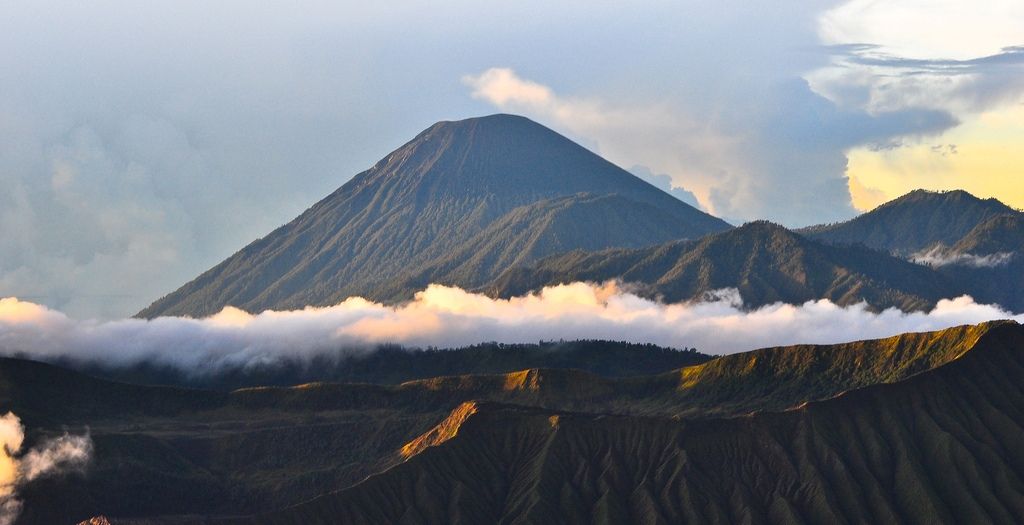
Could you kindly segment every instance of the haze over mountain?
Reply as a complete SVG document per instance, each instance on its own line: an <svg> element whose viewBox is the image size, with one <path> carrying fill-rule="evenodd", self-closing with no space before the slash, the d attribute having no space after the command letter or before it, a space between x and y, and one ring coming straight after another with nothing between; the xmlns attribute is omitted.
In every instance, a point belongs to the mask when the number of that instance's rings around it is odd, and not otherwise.
<svg viewBox="0 0 1024 525"><path fill-rule="evenodd" d="M958 296L964 291L933 270L862 246L835 246L808 239L781 226L761 221L692 241L675 241L651 247L634 249L612 249L594 252L578 251L546 258L532 265L509 269L483 289L490 294L503 297L515 296L546 286L577 281L596 281L619 279L634 286L640 294L673 302L701 299L709 292L729 288L739 291L746 306L757 307L777 302L796 304L819 299L828 299L837 304L848 305L864 301L876 309L896 307L906 311L931 308L940 299Z"/></svg>
<svg viewBox="0 0 1024 525"><path fill-rule="evenodd" d="M206 316L230 305L252 311L334 304L354 294L377 300L408 299L423 280L469 287L485 282L509 266L577 248L638 247L725 230L729 225L676 199L547 128L520 116L497 115L435 124L287 224L270 233L139 313L143 318L164 315ZM394 286L395 279L408 281L411 287Z"/></svg>

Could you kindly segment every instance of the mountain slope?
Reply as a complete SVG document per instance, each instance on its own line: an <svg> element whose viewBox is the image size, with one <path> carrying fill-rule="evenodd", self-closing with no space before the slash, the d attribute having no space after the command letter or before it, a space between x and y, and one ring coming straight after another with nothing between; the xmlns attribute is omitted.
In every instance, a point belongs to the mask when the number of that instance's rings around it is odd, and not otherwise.
<svg viewBox="0 0 1024 525"><path fill-rule="evenodd" d="M468 240L452 254L429 264L423 269L384 286L386 296L398 297L410 290L420 290L432 283L477 287L489 282L505 269L532 262L550 254L566 253L576 249L597 250L614 247L655 245L665 241L664 226L675 221L670 215L651 205L633 201L618 195L603 195L579 194L569 197L547 200L513 210ZM591 235L592 231L601 231L602 235Z"/></svg>
<svg viewBox="0 0 1024 525"><path fill-rule="evenodd" d="M958 241L951 249L956 253L970 254L983 256L1001 253L1013 253L1024 249L1024 214L1015 213L996 216L981 223Z"/></svg>
<svg viewBox="0 0 1024 525"><path fill-rule="evenodd" d="M1024 214L1010 214L994 217L982 223L951 247L940 246L926 254L926 261L937 262L937 269L952 281L962 284L972 296L984 302L994 303L1014 312L1024 311Z"/></svg>
<svg viewBox="0 0 1024 525"><path fill-rule="evenodd" d="M978 225L995 216L1020 213L993 198L980 199L964 191L933 192L922 190L916 190L851 220L841 223L809 227L798 231L809 238L843 244L858 244L904 256L908 256L940 244L952 246Z"/></svg>
<svg viewBox="0 0 1024 525"><path fill-rule="evenodd" d="M514 230L500 232L493 247L490 262L521 260L522 239L550 221L550 205L530 208L543 201L587 194L597 197L615 195L627 204L602 210L610 213L601 228L576 225L570 237L560 228L546 235L561 242L527 243L533 258L576 247L641 246L676 238L693 238L729 228L725 222L692 208L547 128L521 117L495 114L487 117L435 124L287 224L251 244L186 285L142 310L140 316L213 314L227 304L252 311L332 304L354 294L383 301L410 297L413 290L381 291L394 279L443 261L509 213L519 214L504 219ZM482 279L504 268L480 264L471 275ZM581 197L554 205L568 208L592 205L592 199ZM466 272L451 275L460 279Z"/></svg>
<svg viewBox="0 0 1024 525"><path fill-rule="evenodd" d="M575 281L599 281L617 279L637 285L640 293L672 302L698 299L708 292L725 288L738 288L746 306L755 307L780 301L793 304L825 298L843 306L865 301L875 308L897 307L905 310L928 309L939 299L956 296L963 292L934 270L861 247L832 246L807 239L780 226L761 221L690 242L673 242L646 248L609 250L597 252L575 252L546 258L530 266L512 268L483 288L490 294L503 297L518 295L549 285Z"/></svg>
<svg viewBox="0 0 1024 525"><path fill-rule="evenodd" d="M737 416L755 411L782 410L835 396L844 391L885 383L895 385L968 356L988 345L990 333L1024 332L1016 323L992 323L839 345L783 347L721 357L705 364L651 376L612 379L576 370L533 369L504 374L452 376L418 380L392 386L357 384L311 384L288 388L248 388L229 393L125 385L99 380L44 364L12 359L0 360L0 411L11 410L21 416L32 438L89 428L97 447L89 470L66 477L38 480L25 487L23 524L66 523L96 515L145 518L144 524L158 516L177 514L225 516L287 507L325 493L356 485L368 476L444 448L427 445L458 442L478 415L499 414L484 426L500 434L539 423L550 429L549 416L569 417L582 412L604 416L579 416L597 425L574 438L583 448L565 449L565 461L583 465L597 458L629 462L635 453L619 453L612 445L637 452L647 445L632 438L607 436L602 421L622 421L622 428L647 433L646 421L655 421L677 435L686 435L710 416ZM533 407L539 418L520 419L520 410L493 412L492 403ZM495 479L482 470L474 486L487 487L508 476L502 470ZM495 456L466 458L484 468L503 459L498 449ZM476 403L477 411L445 422L463 403ZM527 467L520 472L527 481L536 473ZM391 505L392 500L369 499L377 505ZM538 435L524 434L522 448ZM618 476L623 472L610 466L609 475ZM726 504L716 495L709 505ZM774 474L764 473L764 481L771 484ZM1002 381L994 377L993 388L1002 388ZM670 441L662 451L675 450Z"/></svg>
<svg viewBox="0 0 1024 525"><path fill-rule="evenodd" d="M629 416L594 415L487 403L461 405L447 421L411 444L411 459L351 488L276 512L227 522L252 524L383 523L739 523L1015 523L1024 512L1024 413L1024 334L1019 326L1005 323L988 331L960 358L896 383L875 385L784 412L763 413L741 418L682 420Z"/></svg>

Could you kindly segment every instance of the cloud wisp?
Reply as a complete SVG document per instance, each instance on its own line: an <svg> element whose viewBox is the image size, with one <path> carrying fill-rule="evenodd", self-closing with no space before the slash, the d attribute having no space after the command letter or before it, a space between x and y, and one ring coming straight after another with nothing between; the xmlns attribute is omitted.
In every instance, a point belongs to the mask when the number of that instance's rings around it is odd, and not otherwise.
<svg viewBox="0 0 1024 525"><path fill-rule="evenodd" d="M1021 28L1024 12L1014 0L994 0L983 9L955 0L942 0L934 2L850 0L818 16L819 35L830 56L830 64L807 75L816 89L838 103L867 108L871 111L889 111L910 107L943 108L964 119L969 114L1016 103L1024 88L1021 73L1024 69L1024 32Z"/></svg>
<svg viewBox="0 0 1024 525"><path fill-rule="evenodd" d="M0 525L10 525L14 523L21 511L22 503L18 496L19 489L27 483L46 475L54 475L83 468L91 458L93 445L89 435L75 435L65 434L59 437L45 440L26 451L22 450L25 437L24 430L19 417L11 411L0 417L0 480Z"/></svg>
<svg viewBox="0 0 1024 525"><path fill-rule="evenodd" d="M744 309L737 290L725 290L694 303L665 304L638 297L612 281L604 284L578 283L548 287L538 293L509 299L495 299L451 287L431 285L406 304L393 307L354 297L334 306L252 314L230 307L211 317L200 319L166 317L152 320L80 321L42 306L12 298L0 300L0 350L5 355L17 355L42 360L68 360L111 367L151 364L173 367L197 377L229 368L267 365L290 360L368 352L380 344L393 343L415 347L456 347L487 341L514 343L562 339L602 339L652 343L675 347L695 347L706 353L722 354L770 346L803 343L830 343L888 336L910 331L926 331L1005 318L1024 320L994 305L983 305L966 296L942 301L930 312L903 313L895 309L872 313L864 304L842 307L823 299L799 305L776 304L753 310Z"/></svg>
<svg viewBox="0 0 1024 525"><path fill-rule="evenodd" d="M1008 265L1017 255L1013 252L1001 252L985 255L979 255L967 253L951 252L940 245L913 255L910 260L918 264L935 267L950 266L965 266L975 268L993 268Z"/></svg>
<svg viewBox="0 0 1024 525"><path fill-rule="evenodd" d="M923 137L938 134L958 123L949 112L917 107L870 113L862 109L842 107L813 91L805 79L790 77L765 82L755 97L747 92L728 102L731 112L706 116L706 109L682 106L669 100L656 103L610 103L599 98L563 95L543 83L523 77L511 68L495 67L461 78L473 97L504 111L519 112L594 143L599 153L623 165L644 164L669 174L669 188L686 187L705 209L734 222L764 217L793 227L853 217L845 151L859 145L889 142L903 136ZM751 99L762 101L759 105L750 104Z"/></svg>

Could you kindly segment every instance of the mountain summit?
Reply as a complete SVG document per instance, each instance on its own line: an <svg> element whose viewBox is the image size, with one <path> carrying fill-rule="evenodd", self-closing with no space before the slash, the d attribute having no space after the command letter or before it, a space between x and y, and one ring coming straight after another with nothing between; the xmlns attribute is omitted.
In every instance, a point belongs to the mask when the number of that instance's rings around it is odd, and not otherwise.
<svg viewBox="0 0 1024 525"><path fill-rule="evenodd" d="M230 305L253 311L334 304L354 294L385 302L407 299L425 283L435 282L468 287L486 282L509 267L570 250L646 246L681 238L694 238L730 228L727 223L679 201L552 130L523 117L501 114L433 125L294 219L140 312L139 316L181 315L204 316Z"/></svg>
<svg viewBox="0 0 1024 525"><path fill-rule="evenodd" d="M877 249L889 251L897 255L906 256L939 245L952 246L982 223L996 216L1019 214L1016 210L993 198L982 199L962 190L938 192L923 190L915 190L862 215L845 222L806 228L799 231L810 238L841 244L859 243Z"/></svg>

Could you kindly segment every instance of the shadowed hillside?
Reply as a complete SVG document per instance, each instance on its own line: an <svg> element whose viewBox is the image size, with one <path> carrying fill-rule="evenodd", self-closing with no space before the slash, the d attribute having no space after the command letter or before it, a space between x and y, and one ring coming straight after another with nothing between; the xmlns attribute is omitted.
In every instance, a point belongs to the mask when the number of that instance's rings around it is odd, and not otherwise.
<svg viewBox="0 0 1024 525"><path fill-rule="evenodd" d="M712 358L693 349L679 350L648 344L594 340L575 341L543 341L532 344L483 343L456 349L421 349L387 345L369 349L339 349L338 353L311 357L298 357L263 363L224 364L212 369L196 371L144 362L137 365L114 367L101 363L56 362L56 364L103 378L139 384L180 386L224 390L257 386L287 386L304 383L328 382L390 384L444 375L495 374L531 368L578 368L608 377L652 374L704 362Z"/></svg>
<svg viewBox="0 0 1024 525"><path fill-rule="evenodd" d="M530 266L511 268L483 289L488 293L499 297L517 296L545 286L576 281L602 281L615 278L634 285L640 294L673 302L700 299L708 292L725 288L738 288L746 306L756 307L777 302L796 304L824 298L841 305L849 305L865 301L876 309L895 307L905 310L930 309L938 299L959 296L963 291L933 270L863 247L834 246L813 241L777 225L760 221L695 241L673 242L646 248L585 252L579 251L546 258Z"/></svg>
<svg viewBox="0 0 1024 525"><path fill-rule="evenodd" d="M479 501L481 512L514 489L542 484L554 458L543 451L551 438L571 437L575 444L556 455L566 462L587 466L612 476L620 485L655 467L633 461L644 457L661 465L659 453L676 454L692 429L742 427L752 440L773 439L780 426L752 427L742 422L762 419L715 420L709 417L738 416L760 411L767 422L779 411L879 384L897 386L946 368L1005 339L1014 343L1004 353L1014 357L1024 329L1014 323L994 323L841 345L782 347L726 356L698 365L652 376L610 378L572 369L531 369L505 374L449 376L418 380L392 386L357 384L311 384L288 388L248 388L229 393L133 386L100 380L39 363L9 359L0 361L0 410L12 410L22 416L31 438L88 426L95 442L95 461L85 473L33 482L23 491L26 507L21 523L67 522L99 515L147 518L185 514L219 516L283 508L349 486L363 503L386 507L400 504L417 512L423 501L446 501L430 492L442 486L466 493L468 500L423 512L427 522L446 522L456 517L445 510L477 517L461 505ZM602 505L593 491L603 485L571 477L556 484L567 499L556 502L585 517ZM334 518L377 520L361 504L327 497L308 509L348 509ZM424 479L416 466L454 446L486 451L486 460L459 448ZM707 459L709 467L732 453L712 447L725 438L716 435L690 454L719 454ZM409 503L404 487L418 479L428 484L427 500ZM470 488L453 488L466 482L464 464L484 465ZM711 508L734 504L713 490L705 504ZM366 488L397 483L386 498ZM301 520L325 511L305 510L286 519ZM685 479L689 474L668 470L661 475ZM526 491L524 502L549 496ZM1016 373L1011 360L998 373ZM777 484L766 471L760 483ZM618 513L623 502L608 501ZM1008 412L1003 416L1017 422L1019 416ZM1004 388L999 377L992 386Z"/></svg>
<svg viewBox="0 0 1024 525"><path fill-rule="evenodd" d="M937 245L918 257L921 263L932 265L950 281L956 283L968 293L980 301L998 304L1009 310L1016 312L1024 311L1024 243L1024 214L1015 213L992 217L978 225L952 246Z"/></svg>
<svg viewBox="0 0 1024 525"><path fill-rule="evenodd" d="M359 523L842 523L1015 523L1024 513L1024 411L1024 334L1017 325L998 325L980 336L970 351L955 360L895 383L875 385L790 410L730 419L679 420L667 418L584 414L487 403L461 405L441 426L413 443L411 459L354 487L280 511L230 523L274 524Z"/></svg>
<svg viewBox="0 0 1024 525"><path fill-rule="evenodd" d="M989 255L999 253L1011 253L1024 249L1024 214L1018 213L994 216L981 223L953 245L952 250L957 253L963 253L979 255Z"/></svg>
<svg viewBox="0 0 1024 525"><path fill-rule="evenodd" d="M509 265L576 248L637 247L725 230L729 225L672 197L551 130L520 116L495 115L486 117L435 124L287 224L255 242L141 312L139 316L179 315L204 316L230 305L251 311L335 304L354 294L377 300L408 299L419 289L386 287L397 277L417 281L441 279L463 287L486 281ZM589 224L585 219L600 215L600 220Z"/></svg>

